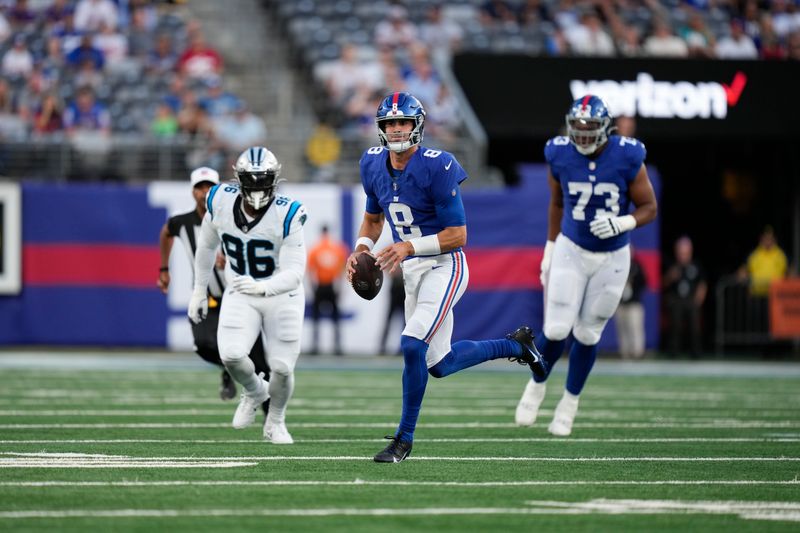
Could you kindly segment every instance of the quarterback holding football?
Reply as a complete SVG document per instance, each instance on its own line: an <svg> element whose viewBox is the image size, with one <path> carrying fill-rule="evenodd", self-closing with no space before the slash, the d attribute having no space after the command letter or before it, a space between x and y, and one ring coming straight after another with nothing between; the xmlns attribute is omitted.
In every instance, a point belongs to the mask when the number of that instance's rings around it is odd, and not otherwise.
<svg viewBox="0 0 800 533"><path fill-rule="evenodd" d="M468 176L451 153L422 146L426 113L420 101L410 93L396 92L385 97L377 108L376 121L380 145L367 149L360 160L361 181L367 197L366 207L354 253L348 259L347 274L351 282L377 279L366 262L358 260L360 254L370 254L382 231L385 220L389 222L394 243L375 254L376 263L384 272L402 268L405 293L405 328L402 333L401 346L404 358L402 415L398 428L387 447L373 457L376 462L396 463L405 459L411 451L415 429L429 374L439 378L492 359L506 358L528 365L535 374L542 375L546 373L542 360L533 344L530 328L521 327L503 339L480 341L460 341L451 345L453 322L453 308L467 289L469 272L463 248L467 238L466 219L459 186Z"/></svg>

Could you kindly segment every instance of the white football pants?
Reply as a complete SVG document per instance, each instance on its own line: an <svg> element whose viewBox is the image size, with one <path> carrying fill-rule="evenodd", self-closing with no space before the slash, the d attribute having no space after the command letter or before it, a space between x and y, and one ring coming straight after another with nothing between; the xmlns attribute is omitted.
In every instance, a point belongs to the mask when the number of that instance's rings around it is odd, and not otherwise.
<svg viewBox="0 0 800 533"><path fill-rule="evenodd" d="M549 340L563 340L572 331L575 338L584 345L594 345L598 343L606 323L613 316L622 296L630 266L630 246L625 246L612 252L592 252L580 247L563 234L559 234L555 242L546 291L544 334Z"/></svg>
<svg viewBox="0 0 800 533"><path fill-rule="evenodd" d="M420 339L429 344L426 358L427 368L432 367L451 351L451 338L453 327L453 308L468 287L469 271L464 251L442 253L435 257L412 258L402 263L405 292L405 310L406 326L402 334Z"/></svg>

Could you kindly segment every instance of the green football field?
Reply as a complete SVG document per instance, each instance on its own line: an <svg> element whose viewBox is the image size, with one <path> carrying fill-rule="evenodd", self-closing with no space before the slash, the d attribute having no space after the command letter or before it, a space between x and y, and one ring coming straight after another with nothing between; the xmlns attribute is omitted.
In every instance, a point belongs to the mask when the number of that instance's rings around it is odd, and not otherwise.
<svg viewBox="0 0 800 533"><path fill-rule="evenodd" d="M261 413L255 426L238 432L229 426L236 402L224 403L217 398L218 373L189 355L152 357L115 366L113 354L82 355L79 364L52 364L31 354L16 355L11 364L0 363L0 531L398 531L800 531L800 365L681 365L599 362L584 392L572 437L552 438L546 430L564 383L564 368L554 373L539 420L533 429L513 425L514 408L527 378L525 371L509 363L471 370L440 380L430 379L411 458L400 464L376 464L371 460L399 419L401 391L399 361L381 357L379 364L311 358L297 369L295 394L286 421L297 443L280 447L261 440Z"/></svg>

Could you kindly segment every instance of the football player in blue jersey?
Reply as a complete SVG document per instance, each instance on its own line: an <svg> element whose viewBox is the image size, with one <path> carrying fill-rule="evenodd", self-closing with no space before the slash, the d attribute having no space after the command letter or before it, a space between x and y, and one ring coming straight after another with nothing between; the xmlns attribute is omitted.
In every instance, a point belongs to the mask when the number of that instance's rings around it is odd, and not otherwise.
<svg viewBox="0 0 800 533"><path fill-rule="evenodd" d="M574 339L571 347L565 391L556 408L549 432L557 436L570 436L577 411L579 397L596 358L597 346L606 323L613 315L620 301L630 266L630 230L653 221L657 212L657 202L644 162L647 151L641 142L633 138L608 134L612 118L604 101L597 96L587 95L574 101L566 117L567 136L554 137L545 144L545 157L549 167L550 200L548 221L548 237L541 266L541 278L545 293L544 330L534 341L546 361L547 373L543 376L534 374L528 383L516 410L515 420L518 425L533 426L544 395L547 376L563 351L567 337L571 331ZM635 207L629 215L629 203Z"/></svg>
<svg viewBox="0 0 800 533"><path fill-rule="evenodd" d="M543 377L546 373L542 360L533 344L533 334L529 328L522 326L504 339L480 341L460 341L451 345L454 306L466 290L469 274L463 247L466 242L466 219L459 186L468 176L451 153L422 146L425 112L419 100L408 93L396 92L384 98L378 108L375 120L381 145L367 149L360 161L361 181L367 197L365 213L354 252L347 261L348 279L353 275L358 254L371 252L388 218L394 242L374 255L381 270L392 272L402 269L405 292L405 309L406 325L401 338L401 347L404 358L402 415L398 428L389 445L374 457L374 461L394 463L404 460L410 453L417 421L429 374L438 378L492 359L506 358L529 366L532 372Z"/></svg>

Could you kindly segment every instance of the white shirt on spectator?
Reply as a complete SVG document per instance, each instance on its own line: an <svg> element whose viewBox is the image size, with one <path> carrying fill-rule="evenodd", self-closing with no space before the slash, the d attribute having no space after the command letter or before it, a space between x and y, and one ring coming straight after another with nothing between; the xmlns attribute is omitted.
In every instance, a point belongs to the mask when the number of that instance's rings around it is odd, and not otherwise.
<svg viewBox="0 0 800 533"><path fill-rule="evenodd" d="M27 76L33 69L33 55L26 49L19 50L15 46L7 51L2 60L2 73L7 76Z"/></svg>
<svg viewBox="0 0 800 533"><path fill-rule="evenodd" d="M118 13L116 5L110 0L80 0L76 6L74 16L74 27L79 30L84 31L99 31L103 25L107 25L113 28L117 28L118 18Z"/></svg>
<svg viewBox="0 0 800 533"><path fill-rule="evenodd" d="M758 52L755 45L750 37L746 35L741 35L738 40L730 36L725 37L719 40L716 46L715 51L718 58L723 59L758 59Z"/></svg>
<svg viewBox="0 0 800 533"><path fill-rule="evenodd" d="M688 48L686 42L682 39L676 36L659 37L654 35L647 38L644 43L643 48L645 55L663 57L686 57L688 54Z"/></svg>
<svg viewBox="0 0 800 533"><path fill-rule="evenodd" d="M575 55L590 56L612 56L616 53L612 38L604 30L593 30L582 24L578 24L565 29L565 37L569 44L572 51Z"/></svg>

